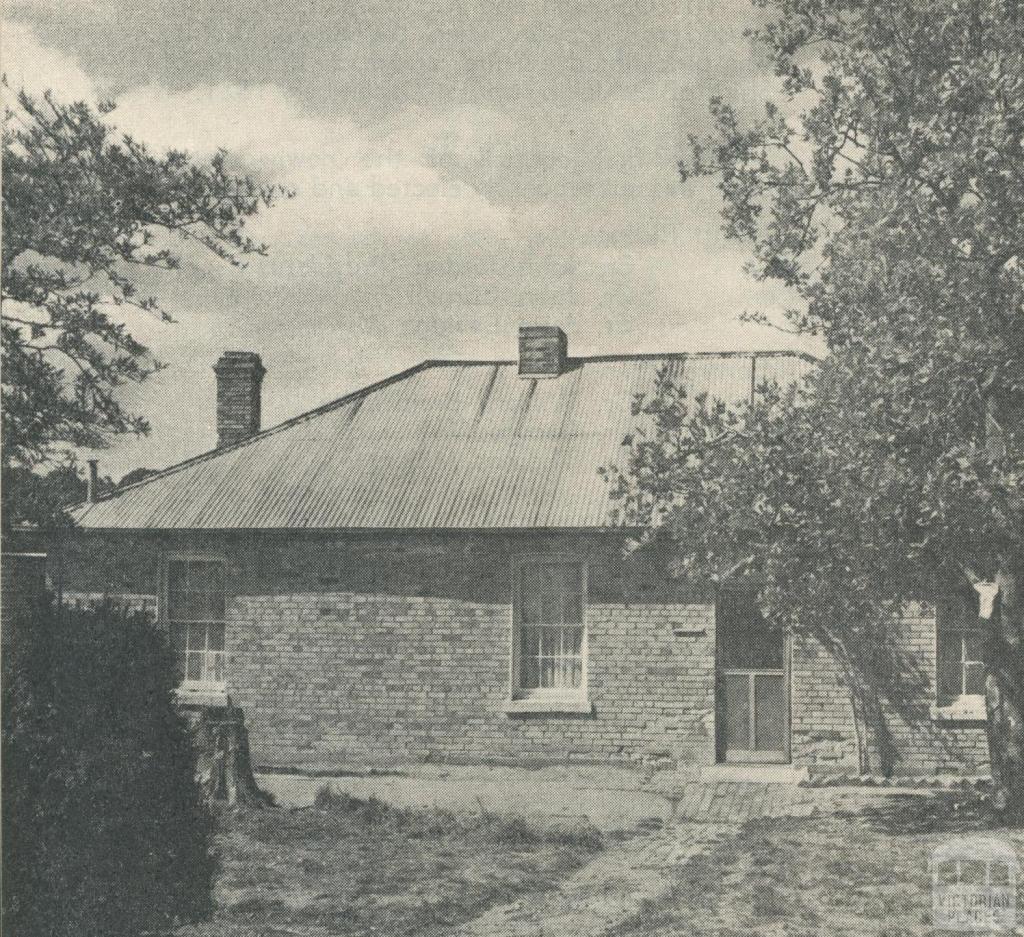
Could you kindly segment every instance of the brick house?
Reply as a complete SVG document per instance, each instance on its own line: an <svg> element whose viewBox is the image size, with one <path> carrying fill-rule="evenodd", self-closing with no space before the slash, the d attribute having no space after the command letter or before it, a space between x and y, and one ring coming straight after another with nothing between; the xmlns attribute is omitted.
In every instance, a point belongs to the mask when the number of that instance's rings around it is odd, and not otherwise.
<svg viewBox="0 0 1024 937"><path fill-rule="evenodd" d="M597 469L620 458L635 395L650 388L662 366L690 390L735 402L750 396L763 380L793 381L813 364L791 353L641 355L571 358L560 328L521 328L518 361L429 361L267 430L260 431L261 361L253 352L226 352L216 365L219 447L78 508L76 533L62 547L65 596L111 594L156 608L178 654L182 698L206 705L230 701L245 711L256 764L332 768L428 760L457 763L623 762L712 765L717 762L779 762L826 771L857 770L858 744L849 695L824 647L767 630L748 594L673 579L657 556L622 556L623 533L609 524L609 492ZM987 752L971 606L955 598L909 609L896 625L929 678L912 720L893 713L891 728L901 774L983 770Z"/></svg>

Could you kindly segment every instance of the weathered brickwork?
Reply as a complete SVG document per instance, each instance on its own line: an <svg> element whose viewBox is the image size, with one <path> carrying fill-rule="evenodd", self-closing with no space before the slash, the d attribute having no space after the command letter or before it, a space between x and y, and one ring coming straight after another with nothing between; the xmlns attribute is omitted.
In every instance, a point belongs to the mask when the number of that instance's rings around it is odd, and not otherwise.
<svg viewBox="0 0 1024 937"><path fill-rule="evenodd" d="M214 367L217 378L217 415L218 445L226 446L247 438L260 430L261 422L261 386L265 371L259 356L251 352L225 351Z"/></svg>
<svg viewBox="0 0 1024 937"><path fill-rule="evenodd" d="M973 774L988 770L987 734L983 721L952 722L935 718L935 614L931 605L912 606L894 625L898 632L898 644L908 660L906 686L894 694L895 700L883 701L894 775L924 775L949 772ZM793 684L792 703L792 752L794 762L824 771L857 772L859 763L858 743L850 695L838 665L817 640L794 637L792 657ZM872 764L884 764L886 760L874 735L868 734Z"/></svg>
<svg viewBox="0 0 1024 937"><path fill-rule="evenodd" d="M713 703L714 629L709 608L686 603L663 575L659 582L650 569L624 571L610 544L554 538L422 538L403 543L385 539L320 543L282 541L271 564L283 580L277 588L259 590L268 575L265 554L249 571L255 578L232 605L229 639L233 694L249 714L257 757L265 761L363 764L412 759L463 761L640 760L710 757ZM589 556L590 564L587 626L590 715L509 714L513 557L533 552Z"/></svg>
<svg viewBox="0 0 1024 937"><path fill-rule="evenodd" d="M415 761L542 763L556 761L684 762L706 764L715 760L715 614L710 593L674 583L657 562L621 561L618 542L610 537L537 535L426 535L334 536L266 533L259 535L142 535L114 540L91 534L65 546L64 592L156 596L161 552L193 550L225 556L228 582L228 692L245 711L258 764L359 767ZM509 713L514 557L550 553L588 559L587 643L590 714ZM830 656L812 640L792 639L792 755L794 763L828 771L857 771L858 755L850 697ZM986 763L983 725L938 723L931 712L931 685L923 685L916 708L889 711L890 731L899 756L894 770L902 774L981 770ZM934 681L934 617L928 609L915 609L901 623L907 648L920 658L928 682Z"/></svg>
<svg viewBox="0 0 1024 937"><path fill-rule="evenodd" d="M407 760L471 761L674 760L710 757L713 707L713 625L703 607L594 604L588 608L589 693L594 715L505 714L509 690L510 606L446 599L325 593L237 598L232 606L229 643L232 698L248 712L256 757L265 762L292 763L369 764ZM675 638L672 628L682 622L706 626L704 637Z"/></svg>
<svg viewBox="0 0 1024 937"><path fill-rule="evenodd" d="M857 771L859 762L857 740L850 695L838 667L825 648L812 639L795 635L791 647L791 755L794 763L832 771Z"/></svg>

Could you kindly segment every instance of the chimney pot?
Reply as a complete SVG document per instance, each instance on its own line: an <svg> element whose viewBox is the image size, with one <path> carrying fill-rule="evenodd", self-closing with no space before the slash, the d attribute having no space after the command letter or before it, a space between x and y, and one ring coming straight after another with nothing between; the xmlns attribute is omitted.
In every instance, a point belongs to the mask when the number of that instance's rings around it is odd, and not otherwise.
<svg viewBox="0 0 1024 937"><path fill-rule="evenodd" d="M535 326L521 326L519 330L519 375L524 378L548 378L557 377L565 371L567 356L567 338L565 332L557 326Z"/></svg>
<svg viewBox="0 0 1024 937"><path fill-rule="evenodd" d="M217 415L218 447L224 447L244 440L259 432L261 425L261 386L265 371L259 355L250 351L225 351L214 366L217 382Z"/></svg>

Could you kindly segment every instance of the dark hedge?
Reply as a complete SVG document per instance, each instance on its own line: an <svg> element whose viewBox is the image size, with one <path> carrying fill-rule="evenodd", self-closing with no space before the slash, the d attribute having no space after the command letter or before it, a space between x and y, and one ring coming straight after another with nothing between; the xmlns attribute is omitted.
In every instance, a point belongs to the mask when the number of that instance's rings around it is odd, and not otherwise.
<svg viewBox="0 0 1024 937"><path fill-rule="evenodd" d="M3 932L10 937L77 937L133 935L166 930L178 920L197 920L210 912L215 863L212 851L213 821L194 779L194 760L186 724L173 705L173 666L166 639L142 616L105 605L89 609L63 609L41 602L17 621L3 654L2 764L3 776Z"/></svg>

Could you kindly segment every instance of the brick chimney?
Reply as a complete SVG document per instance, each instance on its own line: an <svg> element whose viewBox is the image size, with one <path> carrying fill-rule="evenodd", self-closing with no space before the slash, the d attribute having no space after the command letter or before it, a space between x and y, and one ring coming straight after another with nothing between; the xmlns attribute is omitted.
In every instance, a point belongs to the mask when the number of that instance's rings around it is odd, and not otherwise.
<svg viewBox="0 0 1024 937"><path fill-rule="evenodd" d="M557 377L565 371L567 356L567 338L562 329L556 326L520 326L519 331L519 376L525 378L546 378Z"/></svg>
<svg viewBox="0 0 1024 937"><path fill-rule="evenodd" d="M261 426L261 384L265 371L258 353L244 351L225 351L214 366L217 382L217 415L218 447L223 447L243 440L257 433Z"/></svg>

